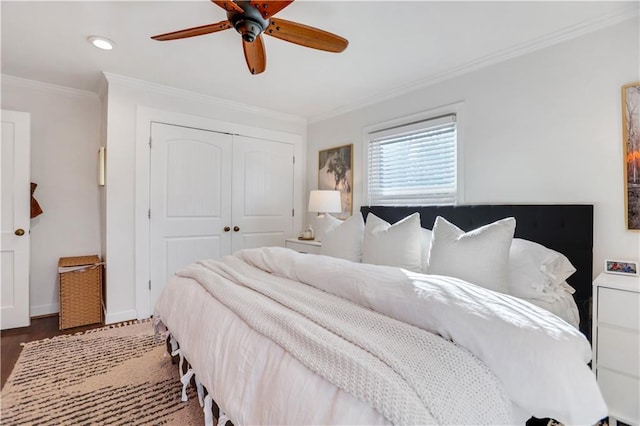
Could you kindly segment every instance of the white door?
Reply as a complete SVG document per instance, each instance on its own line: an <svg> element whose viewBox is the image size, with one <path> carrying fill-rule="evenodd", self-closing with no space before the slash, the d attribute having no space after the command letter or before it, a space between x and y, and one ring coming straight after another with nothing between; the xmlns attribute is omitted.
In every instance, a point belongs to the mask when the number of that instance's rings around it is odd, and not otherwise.
<svg viewBox="0 0 640 426"><path fill-rule="evenodd" d="M29 304L30 210L30 117L28 113L2 110L1 125L2 139L0 155L1 171L1 230L0 267L1 283L0 306L1 329L22 327L30 325Z"/></svg>
<svg viewBox="0 0 640 426"><path fill-rule="evenodd" d="M232 252L242 249L269 246L284 246L284 240L293 233L293 218L294 146L290 144L239 136L234 136L233 163L233 227Z"/></svg>
<svg viewBox="0 0 640 426"><path fill-rule="evenodd" d="M159 123L152 123L151 133L150 192L150 251L151 255L150 274L151 284L150 305L152 313L156 301L166 281L174 272L199 259L216 258L231 253L231 191L232 135Z"/></svg>

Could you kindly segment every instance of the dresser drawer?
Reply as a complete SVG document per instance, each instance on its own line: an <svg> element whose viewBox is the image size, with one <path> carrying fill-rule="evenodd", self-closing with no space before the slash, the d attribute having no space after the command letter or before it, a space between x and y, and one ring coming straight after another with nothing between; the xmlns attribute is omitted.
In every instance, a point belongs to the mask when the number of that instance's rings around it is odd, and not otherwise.
<svg viewBox="0 0 640 426"><path fill-rule="evenodd" d="M616 289L613 289L600 287L598 295L598 323L602 323L636 330L640 330L640 293Z"/></svg>
<svg viewBox="0 0 640 426"><path fill-rule="evenodd" d="M640 376L640 367L639 363L640 357L640 334L635 332L599 324L598 329L597 343L598 347L596 360L598 367L606 367L613 370L635 376L636 378Z"/></svg>
<svg viewBox="0 0 640 426"><path fill-rule="evenodd" d="M625 422L630 422L636 425L640 423L640 410L638 402L640 399L640 380L611 371L607 369L598 367L597 374L598 383L609 410L609 415Z"/></svg>

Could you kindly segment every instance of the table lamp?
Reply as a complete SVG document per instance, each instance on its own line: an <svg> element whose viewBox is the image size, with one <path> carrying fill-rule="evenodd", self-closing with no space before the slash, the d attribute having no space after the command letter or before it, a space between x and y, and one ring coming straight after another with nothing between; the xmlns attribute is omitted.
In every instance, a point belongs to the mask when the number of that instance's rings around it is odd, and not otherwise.
<svg viewBox="0 0 640 426"><path fill-rule="evenodd" d="M312 190L310 193L308 208L308 212L317 212L318 214L316 221L316 240L321 241L324 231L324 218L326 213L338 213L342 211L341 202L341 196L340 191L334 190Z"/></svg>

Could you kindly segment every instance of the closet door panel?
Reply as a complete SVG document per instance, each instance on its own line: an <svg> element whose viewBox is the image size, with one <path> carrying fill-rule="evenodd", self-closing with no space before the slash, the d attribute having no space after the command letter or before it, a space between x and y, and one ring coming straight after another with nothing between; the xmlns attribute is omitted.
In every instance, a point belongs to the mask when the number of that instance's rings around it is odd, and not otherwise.
<svg viewBox="0 0 640 426"><path fill-rule="evenodd" d="M216 258L231 253L231 233L223 230L231 223L231 183L232 135L165 124L153 123L152 128L150 208L151 292L150 298L152 312L155 301L168 278L178 270L199 259Z"/></svg>
<svg viewBox="0 0 640 426"><path fill-rule="evenodd" d="M284 240L293 232L293 145L285 143L239 136L234 136L232 193L233 213L233 230L232 251L247 248L267 246L284 246Z"/></svg>

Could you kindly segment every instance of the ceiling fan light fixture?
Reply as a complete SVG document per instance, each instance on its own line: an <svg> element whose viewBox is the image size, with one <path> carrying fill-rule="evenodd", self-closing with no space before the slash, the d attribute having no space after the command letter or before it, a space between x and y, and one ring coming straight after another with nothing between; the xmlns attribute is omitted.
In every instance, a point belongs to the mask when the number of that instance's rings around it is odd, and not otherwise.
<svg viewBox="0 0 640 426"><path fill-rule="evenodd" d="M112 50L115 43L112 41L104 37L100 36L89 36L87 39L91 44L97 48L104 50Z"/></svg>

